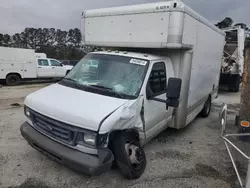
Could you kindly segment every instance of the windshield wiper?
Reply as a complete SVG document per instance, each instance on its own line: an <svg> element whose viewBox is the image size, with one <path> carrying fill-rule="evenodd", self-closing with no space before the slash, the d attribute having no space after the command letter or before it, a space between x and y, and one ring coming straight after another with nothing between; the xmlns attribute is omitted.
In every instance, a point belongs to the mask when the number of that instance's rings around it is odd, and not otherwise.
<svg viewBox="0 0 250 188"><path fill-rule="evenodd" d="M60 81L62 82L65 81L63 82L67 81L65 82L71 85L75 88L79 89L83 89L85 88L81 87L81 85L75 80L71 78L64 78Z"/></svg>
<svg viewBox="0 0 250 188"><path fill-rule="evenodd" d="M71 78L63 78L64 80L71 81L77 83L77 81Z"/></svg>
<svg viewBox="0 0 250 188"><path fill-rule="evenodd" d="M115 91L111 88L99 85L89 85L89 86L104 90L109 92L120 98L124 98L124 95L121 93Z"/></svg>

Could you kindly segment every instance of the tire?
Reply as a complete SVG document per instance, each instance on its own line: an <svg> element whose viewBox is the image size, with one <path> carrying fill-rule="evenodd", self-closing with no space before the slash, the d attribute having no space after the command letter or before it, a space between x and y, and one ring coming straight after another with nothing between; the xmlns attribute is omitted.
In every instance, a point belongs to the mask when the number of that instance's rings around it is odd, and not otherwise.
<svg viewBox="0 0 250 188"><path fill-rule="evenodd" d="M233 92L239 92L239 87L238 87L234 89Z"/></svg>
<svg viewBox="0 0 250 188"><path fill-rule="evenodd" d="M205 118L209 116L211 109L211 98L210 95L205 103L203 108L200 114L201 116Z"/></svg>
<svg viewBox="0 0 250 188"><path fill-rule="evenodd" d="M19 75L15 74L9 74L6 78L6 84L10 86L15 86L20 84L21 79Z"/></svg>
<svg viewBox="0 0 250 188"><path fill-rule="evenodd" d="M115 139L114 138L112 146L113 150L113 153L115 157L116 163L124 175L127 179L136 179L140 177L143 173L146 167L146 157L143 149L141 145L134 135L129 133L119 133Z"/></svg>
<svg viewBox="0 0 250 188"><path fill-rule="evenodd" d="M239 88L240 86L239 85L234 88L231 88L227 90L230 92L239 92Z"/></svg>
<svg viewBox="0 0 250 188"><path fill-rule="evenodd" d="M240 84L241 83L237 84L233 91L234 92L239 92Z"/></svg>

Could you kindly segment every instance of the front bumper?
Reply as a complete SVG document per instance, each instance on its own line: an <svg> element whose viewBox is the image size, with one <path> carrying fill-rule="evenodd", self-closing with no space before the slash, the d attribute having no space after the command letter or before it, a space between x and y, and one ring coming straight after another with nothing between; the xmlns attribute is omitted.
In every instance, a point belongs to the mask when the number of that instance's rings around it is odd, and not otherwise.
<svg viewBox="0 0 250 188"><path fill-rule="evenodd" d="M36 130L26 122L20 126L20 130L23 137L27 140L30 145L36 149L50 158L56 161L69 167L70 168L88 175L99 175L109 170L112 164L114 157L112 153L109 149L105 148L101 149L98 149L98 156L84 153L66 146L55 141L45 136Z"/></svg>

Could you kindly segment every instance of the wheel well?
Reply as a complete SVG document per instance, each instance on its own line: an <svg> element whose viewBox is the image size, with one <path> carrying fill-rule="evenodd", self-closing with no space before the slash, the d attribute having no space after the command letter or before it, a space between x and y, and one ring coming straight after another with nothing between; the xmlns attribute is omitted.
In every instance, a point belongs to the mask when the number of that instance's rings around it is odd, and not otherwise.
<svg viewBox="0 0 250 188"><path fill-rule="evenodd" d="M211 99L212 98L211 94L209 94L208 99L210 98Z"/></svg>
<svg viewBox="0 0 250 188"><path fill-rule="evenodd" d="M6 80L8 76L11 75L16 75L21 79L22 78L20 74L18 73L8 73L6 76Z"/></svg>
<svg viewBox="0 0 250 188"><path fill-rule="evenodd" d="M130 134L134 135L137 140L140 141L139 134L139 132L135 129L126 129L124 130L116 130L112 131L109 135L108 146L112 151L111 144L112 146L112 142L116 137L116 136L122 133Z"/></svg>

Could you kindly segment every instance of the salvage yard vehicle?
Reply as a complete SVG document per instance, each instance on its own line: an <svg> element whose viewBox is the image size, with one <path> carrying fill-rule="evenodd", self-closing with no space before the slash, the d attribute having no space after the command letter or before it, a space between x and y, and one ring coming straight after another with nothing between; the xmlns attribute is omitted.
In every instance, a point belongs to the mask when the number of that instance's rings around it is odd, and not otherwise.
<svg viewBox="0 0 250 188"><path fill-rule="evenodd" d="M48 156L69 167L89 175L98 175L109 170L113 163L117 164L126 178L131 179L139 178L144 172L146 165L146 157L143 149L144 145L158 134L169 127L180 129L186 127L199 114L204 117L208 117L211 109L211 102L217 96L225 33L206 20L180 1L167 1L163 2L85 11L82 17L82 36L85 44L107 48L107 50L89 53L75 66L67 76L58 83L49 86L27 96L25 100L25 108L26 122L21 125L21 133L31 146ZM90 68L85 68L90 61L97 63ZM64 100L70 96L71 100Z"/></svg>
<svg viewBox="0 0 250 188"><path fill-rule="evenodd" d="M226 43L224 49L224 53L222 61L220 79L220 84L219 84L221 88L227 88L229 91L238 92L240 88L241 79L243 71L244 61L244 51L246 35L247 34L245 30L239 26L233 26L235 27L231 27L223 29L223 30L226 34Z"/></svg>
<svg viewBox="0 0 250 188"><path fill-rule="evenodd" d="M48 79L55 78L60 79L64 77L73 67L66 67L56 59L52 59L46 58L46 54L42 53L35 53L35 51L30 49L12 48L4 47L0 47L0 80L5 80L6 84L12 86L19 85L21 81L25 80Z"/></svg>

